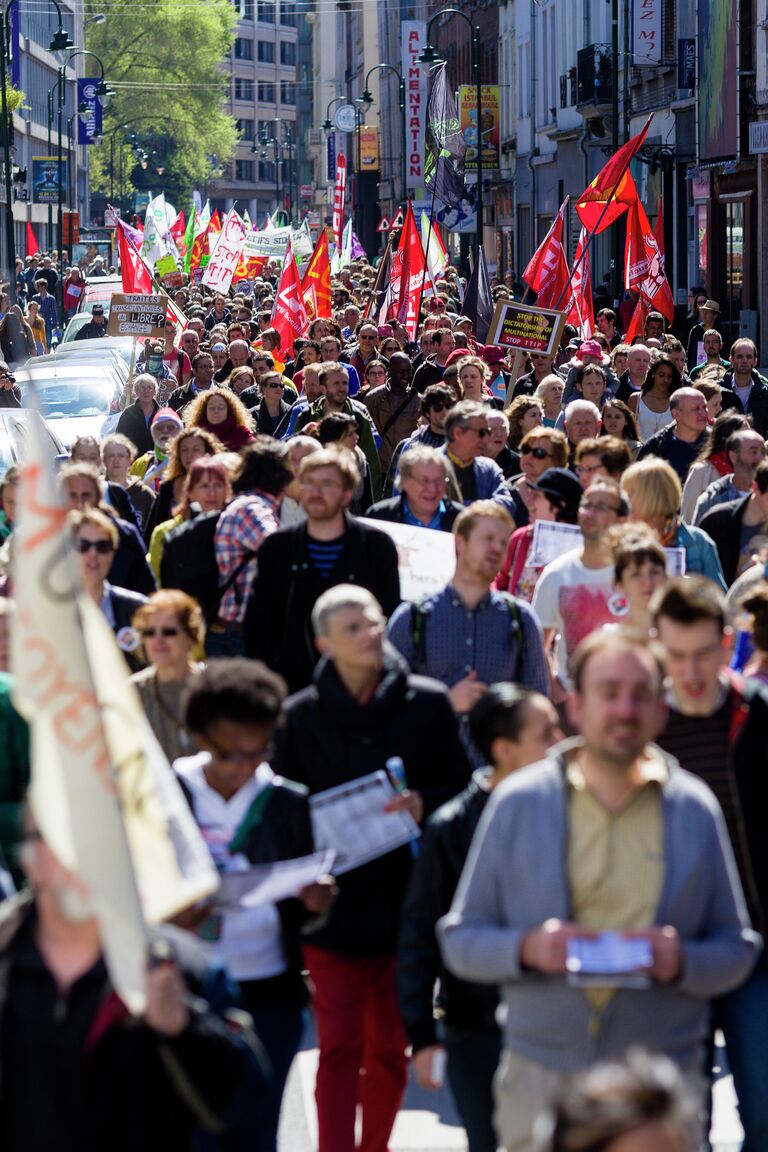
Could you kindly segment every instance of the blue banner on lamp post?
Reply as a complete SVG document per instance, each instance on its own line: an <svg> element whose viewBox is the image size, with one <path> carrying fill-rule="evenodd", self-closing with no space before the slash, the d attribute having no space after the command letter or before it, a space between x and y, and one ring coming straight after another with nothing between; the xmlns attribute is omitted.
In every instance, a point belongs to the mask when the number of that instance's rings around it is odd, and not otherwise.
<svg viewBox="0 0 768 1152"><path fill-rule="evenodd" d="M86 110L78 117L78 137L77 141L79 145L91 145L98 139L102 130L102 109L96 91L101 79L97 78L77 78L78 108L84 105Z"/></svg>

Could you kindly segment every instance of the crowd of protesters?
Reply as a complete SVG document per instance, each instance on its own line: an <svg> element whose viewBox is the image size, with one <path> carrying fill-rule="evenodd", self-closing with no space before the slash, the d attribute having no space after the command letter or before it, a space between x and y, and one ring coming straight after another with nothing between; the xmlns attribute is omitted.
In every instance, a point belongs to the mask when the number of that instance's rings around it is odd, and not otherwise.
<svg viewBox="0 0 768 1152"><path fill-rule="evenodd" d="M192 908L172 931L227 970L256 1031L262 1062L224 1031L228 999L205 990L197 953L166 967L138 1041L92 1039L105 979L96 939L73 927L71 967L60 959L67 918L56 895L71 885L22 807L29 762L25 726L10 705L11 676L0 676L0 843L16 881L33 886L36 904L0 942L17 1007L0 1018L3 1055L0 1130L9 1149L135 1147L105 1138L121 1120L131 1083L116 1093L107 1080L150 1052L145 1078L177 1103L163 1133L144 1134L146 1148L186 1148L206 1119L174 1072L168 1048L201 1079L229 1131L199 1147L275 1152L282 1097L311 1003L320 1047L316 1088L319 1152L386 1152L409 1072L428 1090L448 1079L472 1152L618 1147L627 1132L643 1132L643 1147L695 1148L704 1133L715 1029L722 1029L749 1152L768 1148L768 966L760 951L768 910L763 764L768 733L768 385L751 339L724 348L717 303L695 291L687 330L673 337L653 311L631 346L622 341L617 314L603 307L587 339L566 326L556 354L520 356L477 341L458 275L449 267L425 302L413 340L400 322L373 315L374 269L362 258L333 278L331 311L287 348L272 321L279 267L216 297L192 282L174 294L185 321L145 344L114 432L76 440L58 479L83 588L108 619L158 741L169 758L220 872L312 853L311 797L399 762L403 773L389 810L407 812L421 829L420 839L267 908ZM9 311L19 329L0 366L0 404L21 404L12 369L49 343L57 270L43 257L33 294ZM452 535L456 570L420 600L401 596L402 553L392 524ZM13 546L19 471L11 467L0 482L1 640L13 626ZM25 1079L37 1058L52 1084L72 1049L68 1103L34 1113ZM210 1004L191 1024L180 971ZM28 1011L40 1037L14 1067ZM50 999L33 1007L36 971L52 973ZM605 966L579 979L590 944ZM75 1136L59 1145L52 1135L63 1118ZM132 1117L132 1136L146 1128L145 1113ZM93 1045L109 1057L94 1072Z"/></svg>

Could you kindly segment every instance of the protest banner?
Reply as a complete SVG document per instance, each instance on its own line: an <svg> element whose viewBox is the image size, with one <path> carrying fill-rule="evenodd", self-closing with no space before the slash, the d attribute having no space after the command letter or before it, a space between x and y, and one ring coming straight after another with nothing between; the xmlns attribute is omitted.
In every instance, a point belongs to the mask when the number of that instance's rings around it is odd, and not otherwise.
<svg viewBox="0 0 768 1152"><path fill-rule="evenodd" d="M109 336L145 336L153 338L163 337L164 333L166 310L166 303L157 295L131 294L114 294L111 300L107 331Z"/></svg>
<svg viewBox="0 0 768 1152"><path fill-rule="evenodd" d="M452 579L455 569L455 546L452 534L431 529L378 520L375 526L390 536L397 548L401 592L403 599L415 602L425 596L441 590Z"/></svg>
<svg viewBox="0 0 768 1152"><path fill-rule="evenodd" d="M489 329L486 342L508 349L540 353L553 356L557 351L566 319L566 313L547 310L509 300L499 300L496 305Z"/></svg>
<svg viewBox="0 0 768 1152"><path fill-rule="evenodd" d="M244 222L235 210L231 209L227 214L213 246L210 259L203 274L202 283L214 292L227 293L241 258L247 233Z"/></svg>

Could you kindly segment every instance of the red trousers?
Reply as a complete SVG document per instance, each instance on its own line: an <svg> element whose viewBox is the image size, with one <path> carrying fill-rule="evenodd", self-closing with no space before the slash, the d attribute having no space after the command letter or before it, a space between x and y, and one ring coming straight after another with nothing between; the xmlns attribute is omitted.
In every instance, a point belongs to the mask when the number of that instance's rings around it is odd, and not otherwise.
<svg viewBox="0 0 768 1152"><path fill-rule="evenodd" d="M304 955L314 989L314 1006L319 1042L319 1062L315 1094L318 1118L319 1152L369 1152L387 1152L390 1134L404 1093L407 1077L407 1039L400 1019L396 990L396 964L394 956L356 958L306 945ZM356 1106L360 1104L362 1115L362 1135L359 1147L355 1141Z"/></svg>

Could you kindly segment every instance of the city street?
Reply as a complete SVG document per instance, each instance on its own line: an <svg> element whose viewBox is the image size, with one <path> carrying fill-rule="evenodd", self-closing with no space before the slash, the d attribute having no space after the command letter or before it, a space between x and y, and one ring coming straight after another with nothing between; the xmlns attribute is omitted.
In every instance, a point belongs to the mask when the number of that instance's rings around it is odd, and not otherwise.
<svg viewBox="0 0 768 1152"><path fill-rule="evenodd" d="M446 1086L439 1093L429 1093L420 1089L411 1081L390 1142L390 1152L466 1152L467 1144L450 1092ZM317 1058L314 1030L309 1028L305 1043L293 1066L283 1103L278 1152L314 1152L317 1146L317 1135L313 1095ZM738 1152L743 1136L737 1113L731 1077L725 1076L716 1081L715 1102L711 1139L714 1152Z"/></svg>

